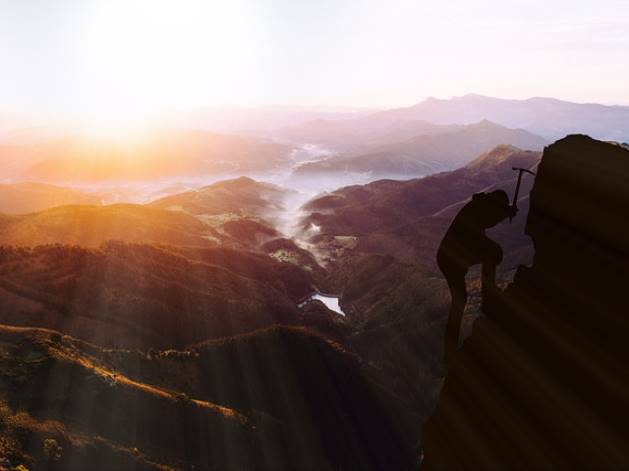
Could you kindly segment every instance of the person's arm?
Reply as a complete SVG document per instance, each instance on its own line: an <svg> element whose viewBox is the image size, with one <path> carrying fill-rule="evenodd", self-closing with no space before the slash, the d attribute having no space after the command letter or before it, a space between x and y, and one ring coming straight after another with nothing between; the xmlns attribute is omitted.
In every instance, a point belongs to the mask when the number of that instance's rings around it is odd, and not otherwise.
<svg viewBox="0 0 629 471"><path fill-rule="evenodd" d="M497 265L501 263L503 259L503 251L500 245L489 237L484 234L483 241L483 263L487 263Z"/></svg>

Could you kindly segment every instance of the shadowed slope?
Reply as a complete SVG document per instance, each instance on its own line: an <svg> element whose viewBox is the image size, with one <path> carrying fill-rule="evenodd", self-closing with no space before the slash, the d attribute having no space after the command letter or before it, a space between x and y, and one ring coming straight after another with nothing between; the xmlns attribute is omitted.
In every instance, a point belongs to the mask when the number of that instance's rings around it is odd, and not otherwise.
<svg viewBox="0 0 629 471"><path fill-rule="evenodd" d="M44 437L53 438L63 447L58 465L60 469L80 469L91 459L101 459L91 469L136 466L140 469L256 469L303 469L308 470L352 468L369 469L406 469L414 462L415 442L414 419L401 413L401 404L373 381L368 367L336 345L304 329L273 328L238 337L203 343L189 350L144 353L120 350L106 350L50 331L0 327L0 374L8 388L4 391L0 435L14 443L10 459L44 470L49 463L39 448ZM20 404L23 419L32 422L31 430L56 420L53 430L29 435L30 440L21 435L10 410ZM71 437L84 437L81 447L71 443ZM93 450L92 442L99 442L101 447Z"/></svg>
<svg viewBox="0 0 629 471"><path fill-rule="evenodd" d="M175 392L138 382L110 368L105 362L83 351L81 343L49 331L1 326L2 351L0 371L7 388L3 393L3 426L0 433L15 444L11 459L35 465L33 469L49 469L51 460L41 451L43 438L54 438L62 448L53 466L57 469L105 469L122 468L158 469L158 462L167 462L176 469L188 460L197 465L225 467L250 466L259 461L260 451L255 443L252 426L247 418L233 410L209 402L179 397ZM211 439L216 433L223 438L223 443ZM204 450L202 455L195 455L195 448ZM11 415L18 407L23 415Z"/></svg>
<svg viewBox="0 0 629 471"><path fill-rule="evenodd" d="M198 259L192 259L167 249L143 245L130 245L110 243L97 250L56 246L40 247L33 249L3 249L0 253L0 310L2 323L49 327L102 344L149 347L174 347L205 339L238 333L277 323L292 323L299 319L295 301L311 291L308 276L294 265L281 263L265 256L235 256L229 252L196 252Z"/></svg>
<svg viewBox="0 0 629 471"><path fill-rule="evenodd" d="M511 167L532 167L539 159L541 153L523 151L510 146L499 146L481 155L464 167L455 171L441 173L427 177L403 181L381 180L366 185L345 187L319 198L310 201L303 208L311 213L300 225L306 229L310 223L321 226L320 234L331 232L340 235L359 235L402 225L412 219L430 216L449 206L466 200L471 194L499 184L505 184L514 180L516 176Z"/></svg>

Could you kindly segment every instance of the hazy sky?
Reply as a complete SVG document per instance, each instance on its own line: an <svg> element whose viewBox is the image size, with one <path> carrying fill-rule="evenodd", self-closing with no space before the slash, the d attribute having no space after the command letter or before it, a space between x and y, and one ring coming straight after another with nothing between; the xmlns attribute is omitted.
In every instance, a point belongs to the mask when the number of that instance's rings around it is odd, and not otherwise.
<svg viewBox="0 0 629 471"><path fill-rule="evenodd" d="M281 104L381 106L410 105L428 96L448 97L472 92L503 97L553 96L569 100L629 104L629 0L219 0L0 0L0 111L48 111L102 115L124 113L144 113L163 108L185 108L221 104Z"/></svg>

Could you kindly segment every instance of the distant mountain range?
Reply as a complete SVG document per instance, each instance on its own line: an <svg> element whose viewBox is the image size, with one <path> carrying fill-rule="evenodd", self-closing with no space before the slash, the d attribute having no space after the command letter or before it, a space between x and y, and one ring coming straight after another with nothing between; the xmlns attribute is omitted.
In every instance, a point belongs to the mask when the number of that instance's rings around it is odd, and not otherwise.
<svg viewBox="0 0 629 471"><path fill-rule="evenodd" d="M304 164L296 170L301 174L348 172L371 172L374 176L403 178L453 169L464 165L475 156L499 144L513 145L528 150L539 150L551 141L575 133L588 134L599 139L623 142L629 141L629 107L573 103L550 98L533 98L526 100L508 100L471 94L446 100L429 98L413 106L382 111L352 118L331 120L319 119L278 129L275 136L293 142L310 143L329 148L335 155L329 158Z"/></svg>
<svg viewBox="0 0 629 471"><path fill-rule="evenodd" d="M40 211L57 206L82 204L95 205L102 203L99 195L83 192L78 190L45 184L24 182L26 183L4 184L0 184L0 212L11 214L22 214Z"/></svg>
<svg viewBox="0 0 629 471"><path fill-rule="evenodd" d="M547 141L541 137L520 129L510 129L488 121L483 121L470 125L427 125L420 122L418 129L424 129L411 138L380 146L382 140L369 151L356 155L347 156L342 154L318 161L304 164L295 171L300 174L307 174L349 172L370 172L375 176L385 176L401 178L430 174L439 171L454 169L465 165L475 157L497 145L506 144L529 150L541 150ZM405 122L406 127L411 122Z"/></svg>
<svg viewBox="0 0 629 471"><path fill-rule="evenodd" d="M319 107L270 105L255 107L206 107L182 113L172 118L172 124L177 127L232 133L242 133L254 135L265 135L279 128L300 124L316 120L331 120L348 119L370 114L376 111L376 109L343 107Z"/></svg>
<svg viewBox="0 0 629 471"><path fill-rule="evenodd" d="M512 129L522 129L541 136L550 141L575 133L589 134L602 140L629 141L629 106L608 106L597 104L579 104L551 98L533 98L525 100L510 100L469 94L451 99L429 98L413 106L385 110L348 118L340 115L337 120L320 119L276 129L276 135L289 140L326 145L343 153L364 153L365 149L411 138L415 135L444 131L433 125L465 125L487 120Z"/></svg>
<svg viewBox="0 0 629 471"><path fill-rule="evenodd" d="M41 139L0 141L0 164L7 162L7 166L0 168L0 178L45 182L95 182L111 180L122 181L143 181L184 176L195 176L222 173L242 173L269 169L286 162L289 158L292 147L263 139L202 131L186 130L169 128L152 130L143 135L130 139L99 138L76 135Z"/></svg>
<svg viewBox="0 0 629 471"><path fill-rule="evenodd" d="M51 131L43 126L0 132L0 179L54 183L86 183L108 181L144 181L168 178L207 175L250 175L255 172L293 168L297 162L305 162L296 169L300 176L346 172L367 174L375 179L385 177L408 178L457 168L466 164L477 155L499 144L513 145L523 149L536 150L567 134L580 133L599 139L623 143L629 141L629 107L573 103L550 98L533 98L525 100L508 100L471 94L446 100L429 98L413 106L385 110L320 108L277 106L250 108L206 108L173 116L164 126L130 140L97 138ZM310 158L293 160L294 152L311 143L322 151Z"/></svg>
<svg viewBox="0 0 629 471"><path fill-rule="evenodd" d="M429 98L413 106L380 112L374 115L377 119L414 120L423 120L438 124L469 124L486 119L511 128L520 128L542 136L550 140L555 140L569 134L587 134L595 138L604 140L629 141L629 106L608 106L597 104L579 104L551 98L532 98L524 100L512 100L496 98L473 94L463 96L447 99Z"/></svg>
<svg viewBox="0 0 629 471"><path fill-rule="evenodd" d="M212 130L222 132L240 132L253 131L296 141L334 143L346 149L347 141L357 140L361 136L368 141L374 140L372 132L383 133L388 129L392 139L410 138L421 122L437 124L472 124L486 119L510 128L523 129L552 141L572 133L583 133L602 140L629 141L629 106L610 106L592 103L576 103L553 98L537 97L521 100L497 98L473 94L448 99L429 98L412 106L380 110L353 108L278 106L268 106L252 108L208 108L196 110L183 115L177 123L185 127Z"/></svg>

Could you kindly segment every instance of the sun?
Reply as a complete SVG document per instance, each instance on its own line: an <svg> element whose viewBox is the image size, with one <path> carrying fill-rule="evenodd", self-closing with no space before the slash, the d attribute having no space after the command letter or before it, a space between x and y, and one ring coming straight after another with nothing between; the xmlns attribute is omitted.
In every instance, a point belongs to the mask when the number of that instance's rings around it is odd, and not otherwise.
<svg viewBox="0 0 629 471"><path fill-rule="evenodd" d="M251 54L250 42L255 26L250 16L250 10L241 0L215 1L185 0L108 0L93 3L82 35L80 85L81 114L85 121L85 127L94 132L110 133L152 122L162 110L199 106L209 102L215 102L227 94L232 95L239 77L250 74Z"/></svg>

